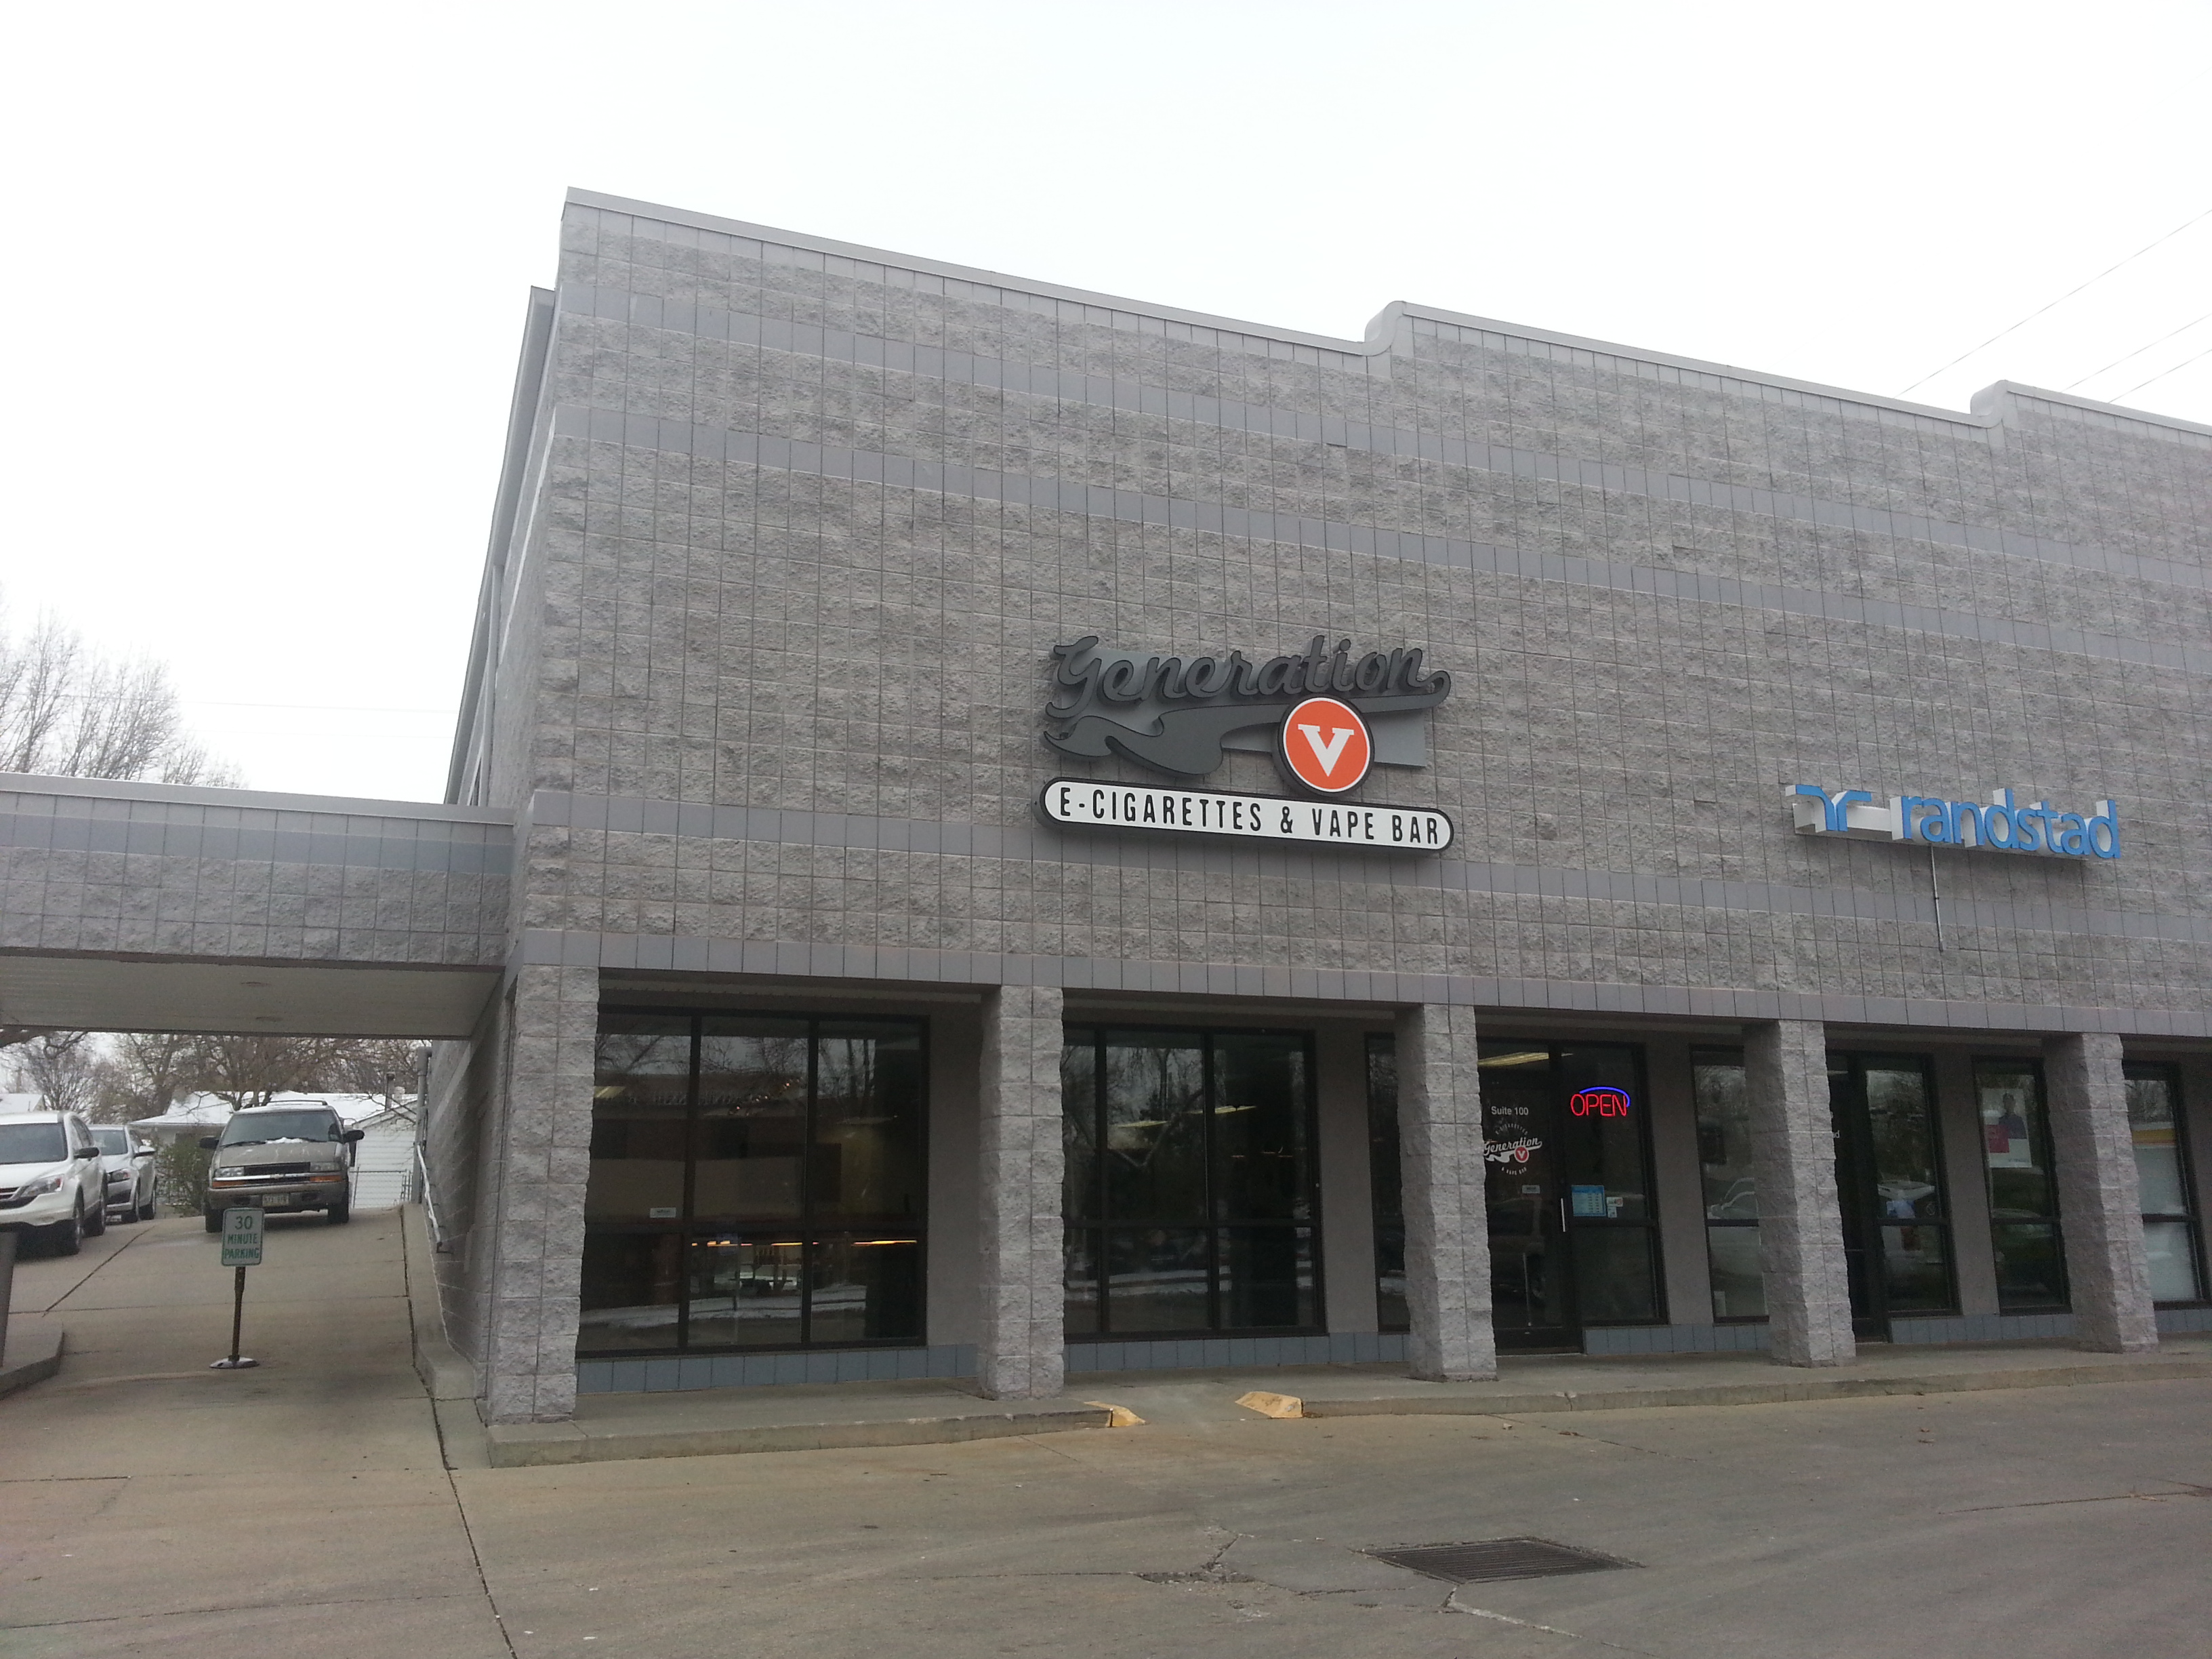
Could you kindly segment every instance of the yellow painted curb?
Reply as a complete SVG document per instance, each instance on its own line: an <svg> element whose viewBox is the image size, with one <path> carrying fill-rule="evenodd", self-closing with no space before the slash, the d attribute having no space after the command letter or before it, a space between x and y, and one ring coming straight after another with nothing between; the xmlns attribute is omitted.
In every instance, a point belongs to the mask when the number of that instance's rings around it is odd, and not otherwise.
<svg viewBox="0 0 2212 1659"><path fill-rule="evenodd" d="M1304 1416L1304 1403L1299 1398L1267 1391L1250 1391L1240 1396L1236 1403L1267 1417L1276 1419L1297 1419Z"/></svg>
<svg viewBox="0 0 2212 1659"><path fill-rule="evenodd" d="M1108 1411L1109 1414L1109 1428L1119 1428L1142 1425L1145 1420L1128 1408L1103 1401L1090 1401L1083 1402L1088 1406Z"/></svg>

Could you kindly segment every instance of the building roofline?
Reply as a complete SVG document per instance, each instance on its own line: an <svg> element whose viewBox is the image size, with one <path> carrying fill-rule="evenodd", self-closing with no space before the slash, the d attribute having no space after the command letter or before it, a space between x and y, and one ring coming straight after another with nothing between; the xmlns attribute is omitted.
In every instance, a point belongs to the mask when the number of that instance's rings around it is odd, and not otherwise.
<svg viewBox="0 0 2212 1659"><path fill-rule="evenodd" d="M1401 300L1389 302L1369 322L1364 339L1351 340L1142 301L574 187L566 193L567 203L978 283L1010 289L1088 306L1362 356L1382 356L1393 349L1401 320L1428 320L1578 350L1982 428L2000 426L2008 398L2045 402L2127 422L2212 437L2212 426L2001 380L1977 392L1965 411L1515 323Z"/></svg>
<svg viewBox="0 0 2212 1659"><path fill-rule="evenodd" d="M512 826L514 814L502 810L420 801L318 795L225 787L0 773L0 794L24 794L208 805L357 817L403 817Z"/></svg>

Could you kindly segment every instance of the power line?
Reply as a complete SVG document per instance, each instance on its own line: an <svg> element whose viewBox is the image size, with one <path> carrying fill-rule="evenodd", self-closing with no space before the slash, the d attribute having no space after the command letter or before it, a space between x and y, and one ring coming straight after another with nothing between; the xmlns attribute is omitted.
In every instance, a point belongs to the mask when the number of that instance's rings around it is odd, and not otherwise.
<svg viewBox="0 0 2212 1659"><path fill-rule="evenodd" d="M232 701L185 697L180 701L197 706L307 710L323 712L369 712L434 714L452 717L456 712L455 708L419 708L364 705L324 705L284 702Z"/></svg>
<svg viewBox="0 0 2212 1659"><path fill-rule="evenodd" d="M2129 352L2075 381L2062 390L2069 392L2125 362L2212 319L2212 311L2183 325L2143 346Z"/></svg>
<svg viewBox="0 0 2212 1659"><path fill-rule="evenodd" d="M2116 401L2209 356L2212 356L2212 346L2173 365L2107 400Z"/></svg>
<svg viewBox="0 0 2212 1659"><path fill-rule="evenodd" d="M2212 216L2212 209L2209 209L2187 222L1996 334L1905 388L1900 396L1905 395L1974 356L2075 295Z"/></svg>

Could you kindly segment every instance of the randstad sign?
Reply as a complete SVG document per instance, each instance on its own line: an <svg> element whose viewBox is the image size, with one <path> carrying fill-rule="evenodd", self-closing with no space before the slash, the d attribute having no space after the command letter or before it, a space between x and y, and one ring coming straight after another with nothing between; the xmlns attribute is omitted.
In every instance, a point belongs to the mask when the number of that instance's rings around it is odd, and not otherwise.
<svg viewBox="0 0 2212 1659"><path fill-rule="evenodd" d="M1994 791L1988 805L1920 795L1893 795L1885 806L1863 788L1830 792L1819 785L1798 784L1785 791L1797 832L2051 855L2116 860L2121 856L2121 836L2115 802L2100 799L2092 815L2054 810L2047 800L2021 805L2010 788Z"/></svg>

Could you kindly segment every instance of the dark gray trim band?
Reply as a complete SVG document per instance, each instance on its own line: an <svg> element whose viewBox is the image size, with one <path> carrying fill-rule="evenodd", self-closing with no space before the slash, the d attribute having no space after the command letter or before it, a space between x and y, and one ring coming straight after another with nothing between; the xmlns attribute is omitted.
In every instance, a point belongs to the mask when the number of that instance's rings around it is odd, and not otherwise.
<svg viewBox="0 0 2212 1659"><path fill-rule="evenodd" d="M2103 1008L1483 977L868 947L809 942L746 941L569 930L525 930L511 965L978 985L1048 985L1081 990L1350 1001L1387 1006L1437 1004L1511 1010L1744 1020L1802 1019L1834 1024L2028 1032L2099 1031L2134 1036L2212 1037L2212 1017L2200 1012Z"/></svg>
<svg viewBox="0 0 2212 1659"><path fill-rule="evenodd" d="M416 817L148 799L89 799L0 790L0 848L58 854L116 854L260 864L305 865L506 878L512 867L514 830L508 823L434 816Z"/></svg>
<svg viewBox="0 0 2212 1659"><path fill-rule="evenodd" d="M1041 508L1120 521L1419 562L1474 571L1896 629L2212 674L2212 648L2172 645L1804 588L1565 555L1530 553L1463 540L1073 483L1048 477L1000 472L604 410L563 404L554 410L553 435L849 481ZM2212 586L2212 578L2200 574L2197 585Z"/></svg>
<svg viewBox="0 0 2212 1659"><path fill-rule="evenodd" d="M1933 901L1915 892L1696 878L1437 858L1378 860L1364 853L1217 843L1154 836L1063 832L1026 823L1005 826L621 798L541 790L532 798L530 823L574 830L990 859L1333 880L1348 885L1423 889L1847 919L1934 927ZM1960 936L1980 928L2212 945L2212 917L1979 900L1947 896L1942 913L1947 930Z"/></svg>
<svg viewBox="0 0 2212 1659"><path fill-rule="evenodd" d="M1731 484L1293 410L1176 392L1139 382L769 318L622 290L564 283L557 301L562 313L970 385L1393 457L1416 458L1480 471L1563 483L1688 506L1707 507L1890 538L1954 546L2197 589L2212 586L2212 572L2181 562L1788 492Z"/></svg>

